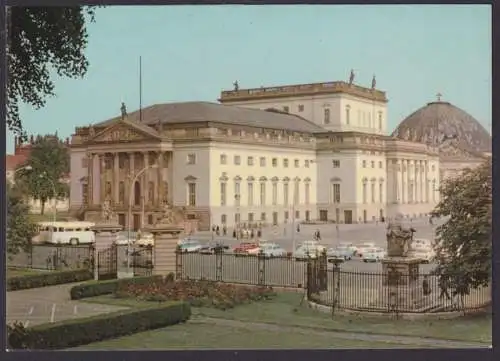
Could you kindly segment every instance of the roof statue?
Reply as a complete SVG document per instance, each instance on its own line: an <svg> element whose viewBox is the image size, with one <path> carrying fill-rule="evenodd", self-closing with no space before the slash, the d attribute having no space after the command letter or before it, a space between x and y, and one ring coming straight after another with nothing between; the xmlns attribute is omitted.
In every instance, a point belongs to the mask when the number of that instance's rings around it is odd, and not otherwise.
<svg viewBox="0 0 500 361"><path fill-rule="evenodd" d="M438 103L439 102L441 101L442 94L438 92L436 95Z"/></svg>
<svg viewBox="0 0 500 361"><path fill-rule="evenodd" d="M121 109L120 107L121 113L121 118L123 119L127 116L127 112L125 103L123 101L121 104Z"/></svg>
<svg viewBox="0 0 500 361"><path fill-rule="evenodd" d="M354 81L355 77L354 71L355 70L351 69L349 80L349 85L352 85Z"/></svg>
<svg viewBox="0 0 500 361"><path fill-rule="evenodd" d="M90 137L94 137L95 135L95 130L93 125L90 125L88 131Z"/></svg>
<svg viewBox="0 0 500 361"><path fill-rule="evenodd" d="M371 87L372 90L375 90L376 88L376 77L377 76L373 75Z"/></svg>
<svg viewBox="0 0 500 361"><path fill-rule="evenodd" d="M240 90L239 89L239 84L237 80L233 83L234 89L236 91Z"/></svg>

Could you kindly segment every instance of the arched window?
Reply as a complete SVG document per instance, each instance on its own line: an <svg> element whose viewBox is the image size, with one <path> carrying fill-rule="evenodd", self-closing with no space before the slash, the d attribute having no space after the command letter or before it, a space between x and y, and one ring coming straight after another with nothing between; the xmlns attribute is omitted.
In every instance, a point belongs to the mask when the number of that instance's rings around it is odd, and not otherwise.
<svg viewBox="0 0 500 361"><path fill-rule="evenodd" d="M137 180L134 185L134 204L137 205L135 206L140 205L141 199L141 186L139 182Z"/></svg>
<svg viewBox="0 0 500 361"><path fill-rule="evenodd" d="M324 111L324 124L329 124L330 122L330 110L329 108L325 108Z"/></svg>

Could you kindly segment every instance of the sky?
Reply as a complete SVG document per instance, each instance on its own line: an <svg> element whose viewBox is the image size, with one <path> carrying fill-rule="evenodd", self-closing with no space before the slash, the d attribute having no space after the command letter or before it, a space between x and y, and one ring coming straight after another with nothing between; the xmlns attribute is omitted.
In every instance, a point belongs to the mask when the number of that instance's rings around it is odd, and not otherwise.
<svg viewBox="0 0 500 361"><path fill-rule="evenodd" d="M231 90L236 79L241 88L347 80L351 69L355 70L357 84L370 87L372 76L376 75L378 88L387 92L389 125L390 132L409 114L435 99L437 93L442 93L442 101L448 101L468 112L489 130L491 121L491 11L489 5L405 5L393 6L288 5L286 6L111 6L96 11L96 23L88 24L89 41L86 53L91 66L83 79L55 78L56 96L48 99L46 106L38 110L26 105L21 106L21 115L27 134L44 134L57 132L62 137L71 136L75 127L97 122L119 115L122 100L130 113L139 107L139 56L142 57L142 92L143 106L166 102L203 101L216 102L221 90ZM13 152L14 136L8 132L7 151Z"/></svg>

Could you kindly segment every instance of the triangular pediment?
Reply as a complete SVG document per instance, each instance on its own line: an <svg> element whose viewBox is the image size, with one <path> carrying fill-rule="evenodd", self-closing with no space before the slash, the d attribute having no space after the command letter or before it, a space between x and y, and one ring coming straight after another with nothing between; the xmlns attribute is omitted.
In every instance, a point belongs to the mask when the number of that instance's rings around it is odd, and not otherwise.
<svg viewBox="0 0 500 361"><path fill-rule="evenodd" d="M98 133L88 141L91 143L104 143L127 142L150 141L159 141L161 138L155 130L145 125L125 120L119 120L113 123L103 130Z"/></svg>

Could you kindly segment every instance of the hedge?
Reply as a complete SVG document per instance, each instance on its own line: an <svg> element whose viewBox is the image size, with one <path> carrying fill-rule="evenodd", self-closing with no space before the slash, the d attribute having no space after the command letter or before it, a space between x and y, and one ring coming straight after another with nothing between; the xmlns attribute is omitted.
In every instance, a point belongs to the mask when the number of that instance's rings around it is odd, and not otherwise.
<svg viewBox="0 0 500 361"><path fill-rule="evenodd" d="M76 282L87 281L93 279L93 273L87 269L80 269L78 270L56 271L46 272L38 274L26 275L10 277L7 278L7 291L11 291L35 288Z"/></svg>
<svg viewBox="0 0 500 361"><path fill-rule="evenodd" d="M159 303L152 307L121 311L85 318L69 320L50 324L45 324L27 328L20 324L8 327L8 349L47 350L64 349L123 336L176 324L187 321L191 315L191 309L189 304L184 302Z"/></svg>
<svg viewBox="0 0 500 361"><path fill-rule="evenodd" d="M164 277L160 275L156 275L152 276L136 277L133 278L117 279L102 281L92 281L77 285L71 288L70 292L70 296L72 300L78 300L84 298L94 297L102 295L113 294L117 290L119 286L123 286L129 284L141 284L153 282L157 280L160 280Z"/></svg>

